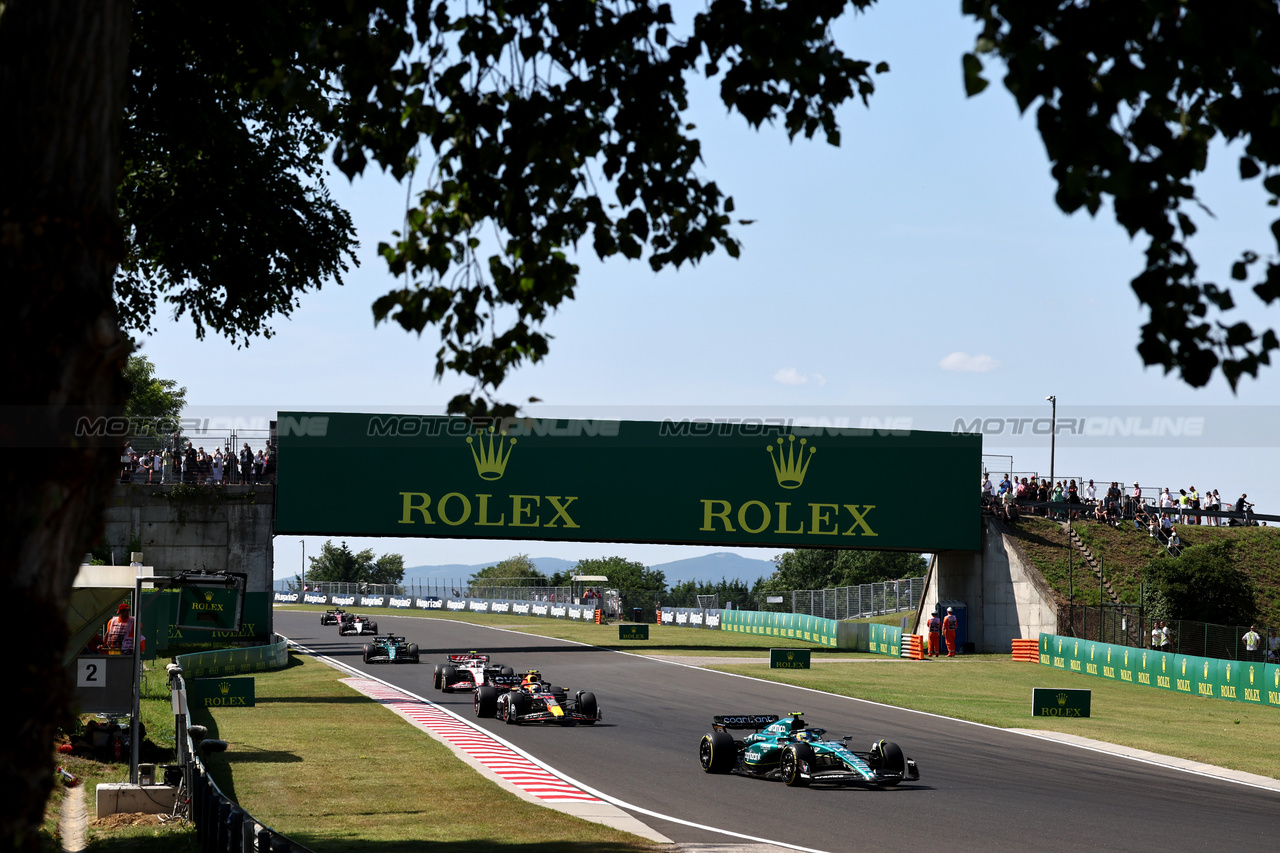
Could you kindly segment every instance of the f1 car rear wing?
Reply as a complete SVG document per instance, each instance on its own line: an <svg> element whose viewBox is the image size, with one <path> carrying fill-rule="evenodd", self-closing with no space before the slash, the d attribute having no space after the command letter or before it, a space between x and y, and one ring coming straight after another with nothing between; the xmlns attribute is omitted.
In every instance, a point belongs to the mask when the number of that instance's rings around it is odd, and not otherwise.
<svg viewBox="0 0 1280 853"><path fill-rule="evenodd" d="M717 715L713 717L713 727L714 731L740 730L751 729L757 731L780 720L779 714L741 714L739 715Z"/></svg>
<svg viewBox="0 0 1280 853"><path fill-rule="evenodd" d="M451 654L447 656L449 661L455 663L462 663L476 661L486 663L490 661L490 656L486 654L478 654L473 652L465 654Z"/></svg>

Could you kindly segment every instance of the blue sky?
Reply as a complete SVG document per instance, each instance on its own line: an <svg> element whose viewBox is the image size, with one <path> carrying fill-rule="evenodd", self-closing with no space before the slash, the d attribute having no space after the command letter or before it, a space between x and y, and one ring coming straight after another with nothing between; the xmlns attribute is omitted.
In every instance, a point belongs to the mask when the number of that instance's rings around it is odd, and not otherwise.
<svg viewBox="0 0 1280 853"><path fill-rule="evenodd" d="M542 398L550 413L603 411L647 417L669 410L715 406L726 412L756 407L807 413L886 407L919 412L918 427L958 406L1048 415L1047 394L1057 394L1059 418L1097 407L1140 407L1141 415L1209 406L1217 419L1277 423L1280 381L1273 369L1233 394L1220 379L1197 391L1142 365L1134 349L1144 317L1127 283L1142 267L1142 243L1132 243L1107 212L1067 217L1053 203L1054 185L1032 115L1021 116L998 80L977 99L964 96L959 57L972 46L975 27L960 17L957 2L891 3L840 24L837 34L852 55L890 62L869 110L856 103L842 110L843 145L788 140L778 128L752 132L738 116L726 116L713 85L695 89L690 117L704 142L705 172L736 200L736 215L756 222L738 231L745 250L736 262L721 253L695 267L655 274L644 263L598 262L584 245L579 293L545 324L555 340L545 363L519 371L500 389L509 399ZM219 340L196 341L189 320L165 324L142 348L163 376L179 380L195 406L270 406L282 409L439 410L468 383L432 377L437 336L430 330L420 339L393 326L374 328L369 305L394 284L374 251L403 217L404 188L372 175L351 185L335 179L335 194L352 212L359 229L362 266L337 286L306 296L292 320L275 323L276 336L239 350ZM1216 488L1231 500L1246 490L1262 511L1280 512L1279 454L1273 440L1262 447L1223 447L1217 439L1170 447L1134 440L1115 447L1088 446L1064 435L1056 449L1056 472L1180 487ZM1226 284L1228 266L1243 248L1274 251L1268 225L1275 214L1257 183L1241 184L1235 173L1236 151L1216 149L1201 197L1217 218L1202 216L1194 247L1207 278ZM516 552L572 558L618 553L653 564L718 549L429 540L352 540L353 544L404 553L409 564L495 561ZM1012 453L1019 470L1048 470L1048 442L989 442L987 453ZM1246 289L1236 295L1256 329L1278 323ZM277 573L300 566L300 541L277 541ZM771 551L737 549L748 557L769 558Z"/></svg>

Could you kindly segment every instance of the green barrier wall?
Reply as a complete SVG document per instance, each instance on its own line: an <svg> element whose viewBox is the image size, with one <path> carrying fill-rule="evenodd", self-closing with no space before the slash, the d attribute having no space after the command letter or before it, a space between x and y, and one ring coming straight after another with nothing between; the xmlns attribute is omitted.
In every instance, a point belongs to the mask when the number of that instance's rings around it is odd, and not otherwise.
<svg viewBox="0 0 1280 853"><path fill-rule="evenodd" d="M1178 693L1280 708L1280 665L1224 660L1161 652L1042 633L1040 637L1040 663L1049 667Z"/></svg>
<svg viewBox="0 0 1280 853"><path fill-rule="evenodd" d="M287 641L282 639L270 645L199 652L178 656L175 660L182 667L186 678L194 678L235 675L282 668L288 664Z"/></svg>
<svg viewBox="0 0 1280 853"><path fill-rule="evenodd" d="M810 615L736 610L722 610L720 630L770 637L794 639L834 648L899 656L902 630L898 627L874 624L842 622Z"/></svg>

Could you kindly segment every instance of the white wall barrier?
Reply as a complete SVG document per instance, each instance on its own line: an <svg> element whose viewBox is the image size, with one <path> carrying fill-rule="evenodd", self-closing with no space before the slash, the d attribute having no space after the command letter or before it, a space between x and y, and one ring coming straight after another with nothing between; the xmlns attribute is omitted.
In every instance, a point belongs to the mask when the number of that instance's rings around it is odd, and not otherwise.
<svg viewBox="0 0 1280 853"><path fill-rule="evenodd" d="M493 613L563 619L585 622L594 621L595 605L590 605L503 599L447 598L383 595L329 594L325 593L274 591L273 603L288 604L302 603L340 608L363 608L429 610L444 610L452 612ZM662 608L661 613L662 624L684 627L720 629L721 611L717 609L689 608Z"/></svg>

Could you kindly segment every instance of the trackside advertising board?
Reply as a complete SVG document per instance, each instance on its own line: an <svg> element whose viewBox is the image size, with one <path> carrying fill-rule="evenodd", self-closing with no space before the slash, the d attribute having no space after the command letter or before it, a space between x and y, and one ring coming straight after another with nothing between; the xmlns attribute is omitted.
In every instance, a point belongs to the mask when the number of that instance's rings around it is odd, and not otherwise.
<svg viewBox="0 0 1280 853"><path fill-rule="evenodd" d="M1077 639L1042 633L1039 648L1041 664L1057 669L1190 695L1280 708L1280 665L1199 657Z"/></svg>
<svg viewBox="0 0 1280 853"><path fill-rule="evenodd" d="M763 422L717 423L691 420L654 422L514 419L479 426L466 419L434 416L280 412L276 534L469 538L924 550L977 550L980 546L980 508L971 482L980 465L981 437L934 432L795 427ZM949 508L921 522L918 496L909 489L885 489L886 482L930 482L930 501Z"/></svg>

